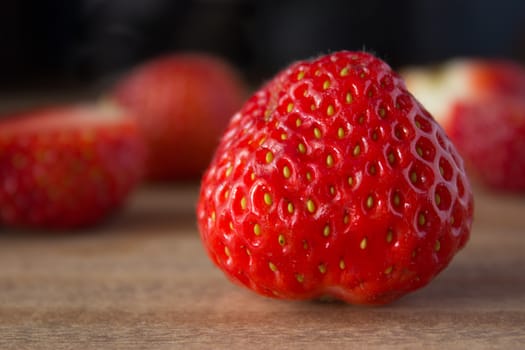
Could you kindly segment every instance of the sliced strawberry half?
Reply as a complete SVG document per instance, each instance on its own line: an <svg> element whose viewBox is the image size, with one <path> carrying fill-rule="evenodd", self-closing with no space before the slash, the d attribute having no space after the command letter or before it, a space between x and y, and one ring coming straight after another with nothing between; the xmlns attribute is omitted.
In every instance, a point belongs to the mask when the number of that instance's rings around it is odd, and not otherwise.
<svg viewBox="0 0 525 350"><path fill-rule="evenodd" d="M0 120L0 221L5 225L10 226L40 228L72 228L88 226L99 222L121 205L129 193L137 184L142 177L144 164L144 145L133 119L117 110L88 105L74 105L43 108L7 116Z"/></svg>
<svg viewBox="0 0 525 350"><path fill-rule="evenodd" d="M470 102L456 103L450 114L449 134L466 158L468 167L472 170L474 176L482 183L496 189L511 191L525 191L525 99L513 97L500 97L487 100L483 103Z"/></svg>
<svg viewBox="0 0 525 350"><path fill-rule="evenodd" d="M493 189L504 190L525 191L525 148L522 143L525 138L525 68L511 61L475 60L464 59L451 61L436 67L423 67L406 69L403 73L409 90L426 106L444 128L464 158L471 176L481 184Z"/></svg>

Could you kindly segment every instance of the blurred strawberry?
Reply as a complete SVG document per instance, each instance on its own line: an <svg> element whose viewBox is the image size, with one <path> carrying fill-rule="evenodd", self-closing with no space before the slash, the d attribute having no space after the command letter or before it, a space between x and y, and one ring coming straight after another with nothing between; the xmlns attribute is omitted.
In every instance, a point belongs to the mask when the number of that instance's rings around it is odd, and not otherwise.
<svg viewBox="0 0 525 350"><path fill-rule="evenodd" d="M148 150L147 177L151 180L174 180L198 178L210 161L220 136L226 127L231 116L241 105L245 96L245 89L240 77L230 65L221 59L203 54L176 54L156 59L145 64L133 71L118 84L114 91L114 99L123 106L130 109L137 118L147 141Z"/></svg>
<svg viewBox="0 0 525 350"><path fill-rule="evenodd" d="M403 73L408 88L425 106L444 128L466 161L471 175L485 185L495 189L525 191L525 149L523 145L525 138L525 69L519 65L510 61L470 60L463 59L451 61L436 67L407 68Z"/></svg>
<svg viewBox="0 0 525 350"><path fill-rule="evenodd" d="M10 116L0 121L0 222L7 226L53 229L57 228L64 229L90 226L99 222L120 207L130 192L142 177L144 162L144 145L134 120L118 111L80 105L38 109Z"/></svg>

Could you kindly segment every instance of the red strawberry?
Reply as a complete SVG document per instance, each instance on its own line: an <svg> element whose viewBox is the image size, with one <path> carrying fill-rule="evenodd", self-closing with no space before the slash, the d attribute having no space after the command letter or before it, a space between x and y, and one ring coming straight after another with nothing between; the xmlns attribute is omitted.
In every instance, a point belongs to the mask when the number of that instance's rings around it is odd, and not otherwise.
<svg viewBox="0 0 525 350"><path fill-rule="evenodd" d="M147 170L147 177L152 180L167 180L199 178L207 166L222 134L234 112L241 106L245 96L245 90L238 75L230 65L220 59L202 54L176 54L156 59L143 65L131 73L115 88L114 97L121 105L130 109L137 118L146 139L149 152Z"/></svg>
<svg viewBox="0 0 525 350"><path fill-rule="evenodd" d="M255 94L233 118L203 179L197 212L201 237L211 259L234 281L264 295L290 299L318 298L326 295L359 304L384 304L425 285L449 263L456 252L466 244L471 229L473 202L470 186L459 155L443 131L406 89L402 81L385 62L365 52L339 52L313 60L295 63L281 73Z"/></svg>
<svg viewBox="0 0 525 350"><path fill-rule="evenodd" d="M525 191L525 150L524 146L525 134L525 68L507 61L455 60L434 68L409 68L404 73L409 90L416 95L436 118L456 145L466 162L468 169L484 184L496 189Z"/></svg>
<svg viewBox="0 0 525 350"><path fill-rule="evenodd" d="M10 226L41 228L73 228L87 226L97 223L118 208L142 176L144 161L144 145L134 121L125 114L92 106L63 106L29 111L0 120L0 222Z"/></svg>

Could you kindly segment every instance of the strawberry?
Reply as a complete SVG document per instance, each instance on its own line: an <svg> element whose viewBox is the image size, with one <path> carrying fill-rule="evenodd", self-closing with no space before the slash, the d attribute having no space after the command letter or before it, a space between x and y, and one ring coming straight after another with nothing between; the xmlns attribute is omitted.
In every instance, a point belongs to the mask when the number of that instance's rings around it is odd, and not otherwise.
<svg viewBox="0 0 525 350"><path fill-rule="evenodd" d="M404 73L409 90L425 104L444 128L464 158L469 172L482 184L492 189L518 191L525 191L525 150L523 142L525 138L525 69L517 64L507 61L475 60L462 59L444 63L437 67L407 68Z"/></svg>
<svg viewBox="0 0 525 350"><path fill-rule="evenodd" d="M216 147L219 139L234 112L241 106L245 96L245 89L237 72L226 62L218 58L203 54L175 54L161 57L146 63L130 73L114 88L113 97L120 105L132 111L140 125L148 146L147 177L151 180L175 180L199 178L209 162Z"/></svg>
<svg viewBox="0 0 525 350"><path fill-rule="evenodd" d="M17 114L0 120L0 221L9 226L49 229L62 229L84 227L98 223L121 205L129 193L141 178L144 165L144 146L137 127L131 118L117 111L111 111L93 106L79 105L41 108Z"/></svg>
<svg viewBox="0 0 525 350"><path fill-rule="evenodd" d="M358 304L385 304L425 285L448 265L455 253L467 243L472 223L473 198L462 160L442 129L406 89L403 81L386 63L368 53L342 51L312 60L294 63L256 92L233 118L202 181L197 213L202 241L211 259L231 280L266 296L289 299L309 299L327 296Z"/></svg>

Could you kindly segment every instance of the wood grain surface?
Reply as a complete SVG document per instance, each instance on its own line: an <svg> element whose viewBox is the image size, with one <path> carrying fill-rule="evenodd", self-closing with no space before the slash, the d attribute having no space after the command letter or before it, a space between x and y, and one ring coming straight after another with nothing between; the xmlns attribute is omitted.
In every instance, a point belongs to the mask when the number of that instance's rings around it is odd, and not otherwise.
<svg viewBox="0 0 525 350"><path fill-rule="evenodd" d="M197 195L197 185L184 187L145 187L136 192L128 206L109 221L97 228L82 232L61 234L26 232L0 229L0 349L194 349L348 349L353 348L405 349L517 349L525 347L525 197L508 197L480 192L476 193L476 217L471 241L446 270L427 287L385 307L357 307L335 302L287 302L265 298L233 285L212 265L201 246L195 222L194 208Z"/></svg>

